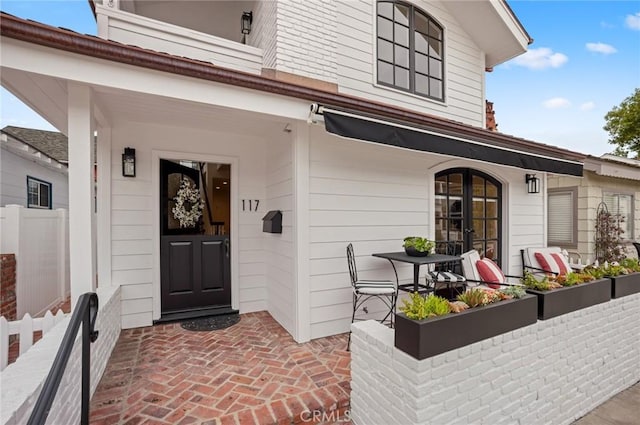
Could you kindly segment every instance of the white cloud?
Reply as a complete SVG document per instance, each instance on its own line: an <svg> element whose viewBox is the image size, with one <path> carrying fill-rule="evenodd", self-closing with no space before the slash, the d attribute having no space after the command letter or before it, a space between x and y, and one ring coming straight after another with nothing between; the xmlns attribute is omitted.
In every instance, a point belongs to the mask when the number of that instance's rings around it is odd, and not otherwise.
<svg viewBox="0 0 640 425"><path fill-rule="evenodd" d="M587 50L598 53L601 53L606 55L616 53L617 49L614 47L608 44L597 42L599 43L586 43L586 46Z"/></svg>
<svg viewBox="0 0 640 425"><path fill-rule="evenodd" d="M615 26L614 25L609 23L605 21L601 21L600 24L601 27L603 28L607 28L607 29L611 28L615 28Z"/></svg>
<svg viewBox="0 0 640 425"><path fill-rule="evenodd" d="M591 101L583 103L580 106L580 110L585 111L593 110L596 107L595 102Z"/></svg>
<svg viewBox="0 0 640 425"><path fill-rule="evenodd" d="M634 15L627 15L625 19L625 23L627 27L633 30L640 30L640 12L639 12Z"/></svg>
<svg viewBox="0 0 640 425"><path fill-rule="evenodd" d="M513 62L517 65L535 70L539 70L549 68L557 68L563 65L568 61L568 57L561 53L554 53L551 48L542 47L535 49L530 49L524 54L514 59Z"/></svg>
<svg viewBox="0 0 640 425"><path fill-rule="evenodd" d="M555 97L544 101L543 106L549 109L553 109L568 108L571 104L571 103L568 99L559 97Z"/></svg>

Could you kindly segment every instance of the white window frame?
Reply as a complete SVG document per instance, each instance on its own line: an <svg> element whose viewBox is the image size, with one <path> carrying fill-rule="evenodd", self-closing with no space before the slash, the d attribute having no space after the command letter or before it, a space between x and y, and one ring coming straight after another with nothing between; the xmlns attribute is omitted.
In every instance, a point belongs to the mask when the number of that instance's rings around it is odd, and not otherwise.
<svg viewBox="0 0 640 425"><path fill-rule="evenodd" d="M46 209L52 209L52 184L49 182L27 175L27 208ZM30 187L32 182L37 183L38 185L38 190L37 195L38 203L30 203ZM41 205L41 191L43 186L48 187L48 205Z"/></svg>
<svg viewBox="0 0 640 425"><path fill-rule="evenodd" d="M630 198L629 216L624 217L626 226L625 231L622 235L622 241L634 241L635 230L634 221L634 213L635 199L634 194L630 193L609 191L603 191L602 200L607 206L608 212L614 215L619 214L620 197L626 197ZM617 205L610 205L604 200L607 197L617 198Z"/></svg>

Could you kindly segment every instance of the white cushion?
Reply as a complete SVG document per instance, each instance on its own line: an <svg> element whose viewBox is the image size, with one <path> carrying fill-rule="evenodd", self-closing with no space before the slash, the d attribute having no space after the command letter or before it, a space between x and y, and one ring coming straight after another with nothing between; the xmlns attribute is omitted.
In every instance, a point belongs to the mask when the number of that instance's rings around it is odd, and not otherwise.
<svg viewBox="0 0 640 425"><path fill-rule="evenodd" d="M477 270L475 263L480 260L479 254L476 250L472 250L465 253L461 254L462 262L461 260L463 273L466 279L474 281L481 281L480 276ZM477 285L477 282L471 282L468 286L473 286Z"/></svg>
<svg viewBox="0 0 640 425"><path fill-rule="evenodd" d="M554 253L562 254L562 251L560 247L530 247L524 249L523 258L524 263L523 267L526 272L528 267L535 269L543 270L543 267L539 263L535 257L535 253L538 252L545 254L549 257L550 265L555 264L555 263L549 254ZM535 270L528 269L528 271L535 273Z"/></svg>
<svg viewBox="0 0 640 425"><path fill-rule="evenodd" d="M385 280L360 280L355 283L355 291L360 294L371 295L379 295L388 294L390 295L396 292L395 284L391 281Z"/></svg>
<svg viewBox="0 0 640 425"><path fill-rule="evenodd" d="M429 272L430 280L437 282L452 282L450 283L464 282L466 281L465 277L451 272L441 271L434 271Z"/></svg>

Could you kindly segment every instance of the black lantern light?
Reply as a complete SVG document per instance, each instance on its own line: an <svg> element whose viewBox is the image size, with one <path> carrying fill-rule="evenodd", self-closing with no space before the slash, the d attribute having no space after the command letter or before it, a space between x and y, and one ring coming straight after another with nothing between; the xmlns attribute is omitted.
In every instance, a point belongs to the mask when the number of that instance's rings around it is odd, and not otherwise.
<svg viewBox="0 0 640 425"><path fill-rule="evenodd" d="M540 192L540 179L535 176L537 175L533 174L526 174L525 178L526 180L527 187L528 193L532 194L536 194Z"/></svg>
<svg viewBox="0 0 640 425"><path fill-rule="evenodd" d="M243 12L241 18L241 30L242 34L248 35L251 31L252 19L252 11L248 11L250 12Z"/></svg>
<svg viewBox="0 0 640 425"><path fill-rule="evenodd" d="M135 149L126 147L122 156L122 175L125 177L136 177L135 162Z"/></svg>

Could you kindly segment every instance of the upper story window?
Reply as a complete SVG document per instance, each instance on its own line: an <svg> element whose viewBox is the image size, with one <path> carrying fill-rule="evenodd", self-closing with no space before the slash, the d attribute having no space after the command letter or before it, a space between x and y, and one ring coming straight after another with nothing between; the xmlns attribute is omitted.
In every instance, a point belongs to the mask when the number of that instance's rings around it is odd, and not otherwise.
<svg viewBox="0 0 640 425"><path fill-rule="evenodd" d="M439 100L444 100L443 75L443 30L439 24L425 13L410 4L397 1L377 1L377 75L378 83L427 97Z"/></svg>
<svg viewBox="0 0 640 425"><path fill-rule="evenodd" d="M36 208L51 209L51 183L46 182L29 176L27 176L27 206L30 208Z"/></svg>

